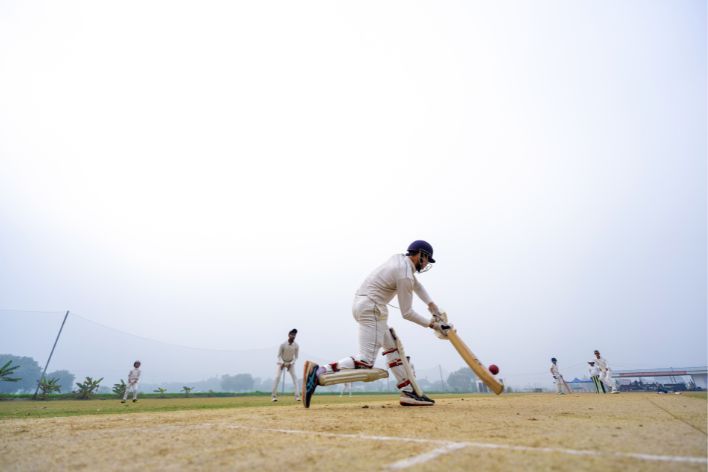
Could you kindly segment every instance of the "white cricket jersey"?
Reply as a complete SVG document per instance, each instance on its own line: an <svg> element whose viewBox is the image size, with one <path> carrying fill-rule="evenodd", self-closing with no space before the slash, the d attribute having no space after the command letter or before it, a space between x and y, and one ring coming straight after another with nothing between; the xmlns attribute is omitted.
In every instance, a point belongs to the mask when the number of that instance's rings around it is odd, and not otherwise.
<svg viewBox="0 0 708 472"><path fill-rule="evenodd" d="M604 372L608 369L608 365L607 360L602 357L601 357L597 359L596 358L595 362L600 371Z"/></svg>
<svg viewBox="0 0 708 472"><path fill-rule="evenodd" d="M128 383L135 384L133 383L138 383L140 378L141 372L139 368L134 368L129 372L128 379Z"/></svg>
<svg viewBox="0 0 708 472"><path fill-rule="evenodd" d="M555 378L560 376L559 370L557 365L556 364L552 364L550 370L551 373L554 377Z"/></svg>
<svg viewBox="0 0 708 472"><path fill-rule="evenodd" d="M391 257L383 264L373 271L364 281L356 293L357 296L365 296L378 305L385 306L396 296L398 297L399 308L403 317L422 326L428 327L429 320L415 312L412 306L412 297L413 291L427 305L433 301L415 276L415 266L408 256L401 254L396 254Z"/></svg>
<svg viewBox="0 0 708 472"><path fill-rule="evenodd" d="M290 343L287 341L280 345L278 353L278 361L282 363L293 363L298 357L299 351L299 347L296 342Z"/></svg>

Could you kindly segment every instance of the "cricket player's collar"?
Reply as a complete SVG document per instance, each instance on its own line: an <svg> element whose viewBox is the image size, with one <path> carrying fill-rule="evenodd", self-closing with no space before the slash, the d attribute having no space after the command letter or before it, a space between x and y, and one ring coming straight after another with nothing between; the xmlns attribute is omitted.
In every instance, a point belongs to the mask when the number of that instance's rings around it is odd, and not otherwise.
<svg viewBox="0 0 708 472"><path fill-rule="evenodd" d="M403 255L412 269L414 274L417 270L415 265L409 256Z"/></svg>

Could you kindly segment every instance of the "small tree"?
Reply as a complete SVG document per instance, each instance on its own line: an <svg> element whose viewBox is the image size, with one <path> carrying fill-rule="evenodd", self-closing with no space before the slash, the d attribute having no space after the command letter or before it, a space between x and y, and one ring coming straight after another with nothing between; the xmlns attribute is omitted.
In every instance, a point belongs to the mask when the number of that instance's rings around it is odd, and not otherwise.
<svg viewBox="0 0 708 472"><path fill-rule="evenodd" d="M66 392L71 392L72 387L74 384L75 378L74 374L66 370L58 370L53 372L45 374L48 378L58 378L59 382L58 383L60 387L59 393Z"/></svg>
<svg viewBox="0 0 708 472"><path fill-rule="evenodd" d="M84 382L80 383L76 383L78 389L76 393L78 399L90 399L94 394L94 392L99 388L100 382L104 379L102 378L95 380L91 377L87 376Z"/></svg>
<svg viewBox="0 0 708 472"><path fill-rule="evenodd" d="M39 399L46 400L48 395L54 392L58 392L61 390L60 379L55 377L55 378L48 379L43 377L38 383L41 392L39 396Z"/></svg>
<svg viewBox="0 0 708 472"><path fill-rule="evenodd" d="M15 356L7 354L0 354L0 365L4 366L11 360L12 366L9 365L6 367L12 369L10 378L17 378L17 380L11 381L4 381L0 382L0 393L34 392L42 375L42 370L37 362L33 358L29 357ZM11 368L15 366L20 366L17 370Z"/></svg>
<svg viewBox="0 0 708 472"><path fill-rule="evenodd" d="M118 383L114 384L112 391L120 398L124 396L127 386L122 378L121 380L120 378L120 383Z"/></svg>
<svg viewBox="0 0 708 472"><path fill-rule="evenodd" d="M17 382L21 380L21 378L16 378L10 376L17 370L20 366L19 365L11 366L12 362L13 361L9 360L0 368L0 381L11 382Z"/></svg>
<svg viewBox="0 0 708 472"><path fill-rule="evenodd" d="M184 393L186 398L190 396L190 393L193 389L193 387L191 387L183 386L182 390Z"/></svg>
<svg viewBox="0 0 708 472"><path fill-rule="evenodd" d="M477 392L476 383L476 377L470 368L464 367L450 374L447 380L447 384L453 392Z"/></svg>
<svg viewBox="0 0 708 472"><path fill-rule="evenodd" d="M154 390L154 393L158 393L160 398L165 398L166 389L164 388L158 388Z"/></svg>

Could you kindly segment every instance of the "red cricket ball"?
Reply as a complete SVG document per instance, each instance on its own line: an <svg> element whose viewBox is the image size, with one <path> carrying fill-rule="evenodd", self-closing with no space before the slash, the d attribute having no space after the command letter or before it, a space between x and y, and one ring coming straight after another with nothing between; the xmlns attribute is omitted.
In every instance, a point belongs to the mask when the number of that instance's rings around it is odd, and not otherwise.
<svg viewBox="0 0 708 472"><path fill-rule="evenodd" d="M499 373L499 369L497 365L493 364L491 364L488 368L488 369L493 375L497 375Z"/></svg>

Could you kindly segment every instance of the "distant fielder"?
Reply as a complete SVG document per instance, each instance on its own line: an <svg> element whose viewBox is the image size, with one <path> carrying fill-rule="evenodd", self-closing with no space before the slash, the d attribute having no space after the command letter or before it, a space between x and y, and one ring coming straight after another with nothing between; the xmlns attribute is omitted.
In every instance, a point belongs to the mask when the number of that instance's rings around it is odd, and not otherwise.
<svg viewBox="0 0 708 472"><path fill-rule="evenodd" d="M439 309L414 274L426 271L434 263L432 246L425 241L417 240L410 244L406 254L393 255L367 277L355 294L352 310L359 329L359 353L322 366L310 361L305 362L303 383L304 405L308 407L317 386L354 381L374 381L380 373L385 379L387 372L373 368L377 355L382 346L390 369L396 378L400 396L399 403L404 406L430 406L436 403L420 391L403 352L402 345L395 332L387 323L388 315L387 304L396 296L402 317L423 327L443 332L442 323L434 317L440 315ZM433 317L429 319L418 314L413 308L413 292L425 303Z"/></svg>
<svg viewBox="0 0 708 472"><path fill-rule="evenodd" d="M551 360L552 364L550 368L550 372L553 376L556 387L557 394L562 395L566 393L570 393L570 389L564 380L561 374L557 365L557 360L554 356Z"/></svg>
<svg viewBox="0 0 708 472"><path fill-rule="evenodd" d="M121 403L126 403L129 391L133 393L133 397L132 401L137 402L138 389L138 385L141 373L140 367L142 363L139 361L135 361L133 366L135 367L129 372L128 377L128 383L124 392L124 395Z"/></svg>
<svg viewBox="0 0 708 472"><path fill-rule="evenodd" d="M272 401L277 402L277 390L283 369L287 370L291 377L294 387L294 393L296 401L300 401L300 397L295 369L295 361L297 360L299 352L299 347L295 340L297 333L297 329L292 329L288 334L288 340L280 345L278 352L276 372L273 384L272 393Z"/></svg>
<svg viewBox="0 0 708 472"><path fill-rule="evenodd" d="M596 363L600 371L600 379L605 386L610 389L610 393L615 394L619 393L615 379L612 378L611 371L607 360L603 358L598 350L594 350L594 354L596 358Z"/></svg>
<svg viewBox="0 0 708 472"><path fill-rule="evenodd" d="M345 393L348 393L349 398L350 397L352 396L352 384L351 382L347 382L342 384L342 389L340 393L340 397L344 396Z"/></svg>

